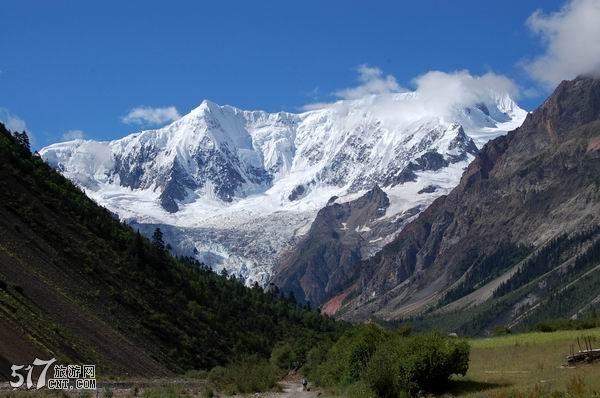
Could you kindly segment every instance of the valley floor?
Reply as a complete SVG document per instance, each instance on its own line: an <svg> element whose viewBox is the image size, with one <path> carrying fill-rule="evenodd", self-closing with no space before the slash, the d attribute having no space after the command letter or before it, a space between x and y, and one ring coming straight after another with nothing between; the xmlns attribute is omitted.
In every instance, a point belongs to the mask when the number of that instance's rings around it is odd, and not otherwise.
<svg viewBox="0 0 600 398"><path fill-rule="evenodd" d="M600 329L561 331L550 333L529 333L470 340L471 350L469 371L465 377L455 377L450 391L443 396L504 398L525 396L534 398L550 396L552 392L558 391L566 393L573 397L597 396L594 392L600 392L600 363L567 366L565 357L569 354L571 343L578 351L577 338L590 337L595 349L600 347ZM207 396L207 381L187 379L132 380L99 382L98 396L131 397L138 396L151 398L199 397ZM280 391L250 395L267 398L295 398L328 397L329 393L309 385L312 391L303 391L300 375L288 376L279 382ZM95 397L97 393L87 395L76 392L61 395L47 391L11 392L7 382L0 385L0 397L8 396L19 397L47 397L51 396L66 397Z"/></svg>

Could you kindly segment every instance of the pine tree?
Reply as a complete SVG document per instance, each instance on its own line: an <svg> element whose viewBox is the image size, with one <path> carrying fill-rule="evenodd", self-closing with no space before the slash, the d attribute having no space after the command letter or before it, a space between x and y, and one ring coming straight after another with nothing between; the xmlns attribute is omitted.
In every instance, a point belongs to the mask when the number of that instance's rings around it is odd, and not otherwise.
<svg viewBox="0 0 600 398"><path fill-rule="evenodd" d="M161 230L157 227L154 232L152 236L152 243L156 250L160 252L164 252L165 250L165 244L163 238L163 234Z"/></svg>
<svg viewBox="0 0 600 398"><path fill-rule="evenodd" d="M289 291L287 298L287 301L293 305L296 305L297 301L295 296L293 292L294 291Z"/></svg>
<svg viewBox="0 0 600 398"><path fill-rule="evenodd" d="M143 243L143 239L138 229L133 236L132 242L129 247L129 254L130 258L132 258L134 262L137 267L141 267L143 264L144 248Z"/></svg>
<svg viewBox="0 0 600 398"><path fill-rule="evenodd" d="M28 136L26 132L25 131L21 132L22 133L16 132L14 133L14 137L23 150L25 154L31 154L30 141Z"/></svg>

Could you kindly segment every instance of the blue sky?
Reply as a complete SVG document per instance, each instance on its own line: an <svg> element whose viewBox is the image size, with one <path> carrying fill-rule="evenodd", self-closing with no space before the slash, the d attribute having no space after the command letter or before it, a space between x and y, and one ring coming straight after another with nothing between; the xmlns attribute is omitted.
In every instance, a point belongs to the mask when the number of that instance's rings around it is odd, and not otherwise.
<svg viewBox="0 0 600 398"><path fill-rule="evenodd" d="M206 99L247 109L299 111L305 104L332 100L332 92L356 84L358 66L367 64L393 76L401 86L410 87L414 78L430 70L453 71L467 69L476 76L491 71L511 78L525 93L518 102L529 111L543 100L548 88L520 65L546 52L549 44L526 21L538 8L547 14L560 10L566 1L432 1L212 1L54 1L4 0L0 5L0 117L21 119L33 134L36 148L61 140L66 133L97 139L114 139L139 129L139 125L123 123L122 118L135 107L174 107L183 115Z"/></svg>

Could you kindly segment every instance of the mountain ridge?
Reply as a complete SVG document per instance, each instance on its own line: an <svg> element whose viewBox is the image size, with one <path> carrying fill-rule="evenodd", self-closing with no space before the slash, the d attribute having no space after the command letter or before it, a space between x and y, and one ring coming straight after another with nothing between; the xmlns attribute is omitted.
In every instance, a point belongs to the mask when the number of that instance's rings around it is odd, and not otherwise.
<svg viewBox="0 0 600 398"><path fill-rule="evenodd" d="M172 245L178 254L195 255L218 270L224 269L265 285L271 276L276 257L296 243L309 228L317 213L333 195L344 201L353 200L378 184L389 194L392 203L386 216L391 219L414 207L422 207L454 186L462 170L474 156L481 144L491 137L503 134L510 126L519 124L525 114L508 96L499 95L468 105L453 105L437 115L425 109L415 93L368 96L359 100L341 101L324 108L299 114L246 111L205 101L197 108L165 128L140 132L112 142L76 141L52 145L39 151L45 160L83 188L96 201L147 233L150 225L162 225L172 231Z"/></svg>

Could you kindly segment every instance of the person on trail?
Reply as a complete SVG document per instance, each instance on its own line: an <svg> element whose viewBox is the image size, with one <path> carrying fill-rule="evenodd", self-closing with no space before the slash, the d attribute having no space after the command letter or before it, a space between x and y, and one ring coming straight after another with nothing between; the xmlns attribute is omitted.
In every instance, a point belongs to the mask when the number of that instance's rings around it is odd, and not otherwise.
<svg viewBox="0 0 600 398"><path fill-rule="evenodd" d="M303 378L302 381L303 391L306 391L307 389L307 385L308 383L306 378Z"/></svg>

